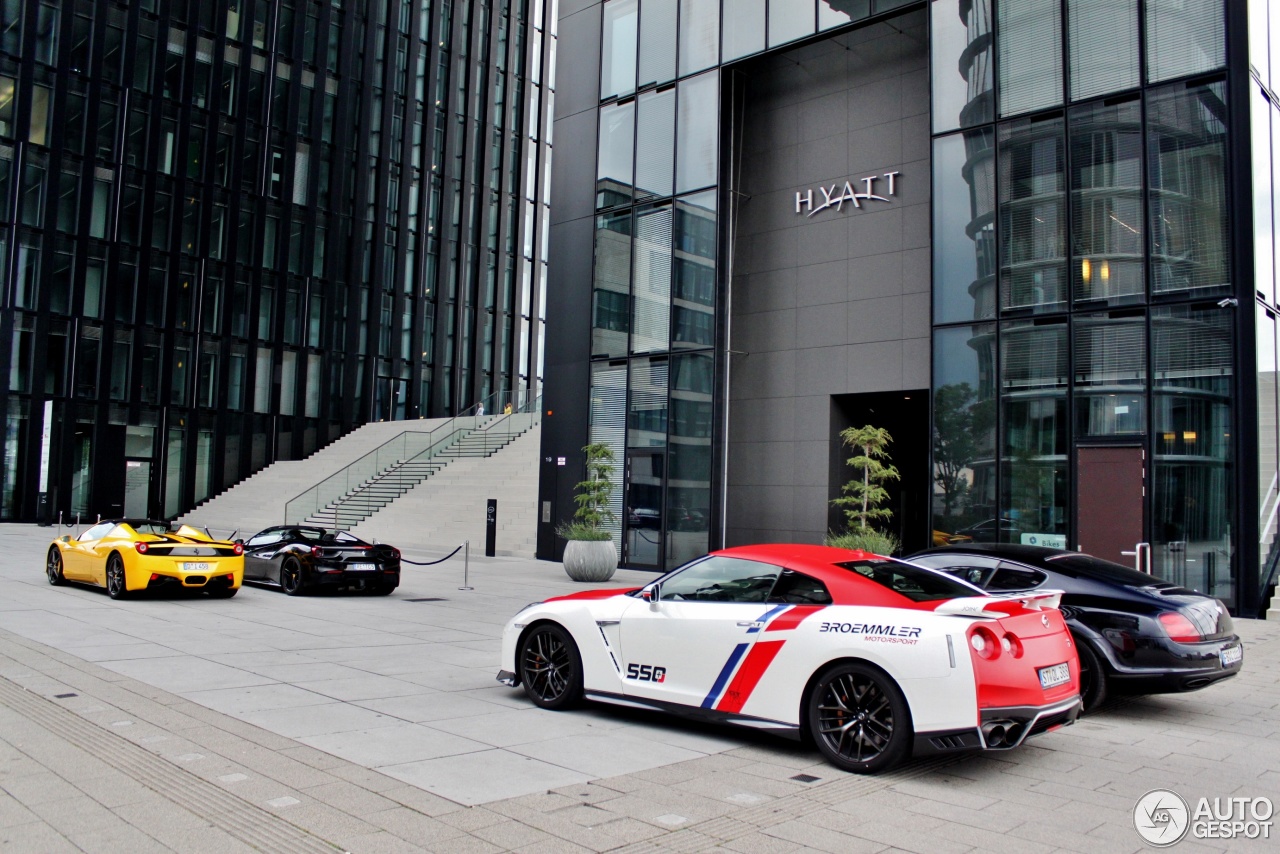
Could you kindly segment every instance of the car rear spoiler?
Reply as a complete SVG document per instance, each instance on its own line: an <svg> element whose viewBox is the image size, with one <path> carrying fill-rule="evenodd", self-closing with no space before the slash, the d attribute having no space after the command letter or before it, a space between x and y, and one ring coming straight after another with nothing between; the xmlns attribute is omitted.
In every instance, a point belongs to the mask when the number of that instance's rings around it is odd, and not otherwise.
<svg viewBox="0 0 1280 854"><path fill-rule="evenodd" d="M1043 590L1045 591L1012 593L1007 595L965 597L947 600L934 609L937 614L994 618L1010 616L1022 610L1034 611L1058 608L1063 594L1062 590Z"/></svg>

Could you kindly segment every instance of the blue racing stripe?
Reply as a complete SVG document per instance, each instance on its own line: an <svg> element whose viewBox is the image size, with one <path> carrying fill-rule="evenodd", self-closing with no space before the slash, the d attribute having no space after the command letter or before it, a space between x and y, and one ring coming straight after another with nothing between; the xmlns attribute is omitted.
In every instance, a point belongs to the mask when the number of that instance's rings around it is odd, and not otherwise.
<svg viewBox="0 0 1280 854"><path fill-rule="evenodd" d="M750 644L743 643L737 645L722 669L708 695L701 704L701 708L713 708L716 701L728 682L736 666Z"/></svg>
<svg viewBox="0 0 1280 854"><path fill-rule="evenodd" d="M768 611L757 620L761 626L749 628L747 633L755 633L759 632L769 619L790 607L788 604L781 604L776 606Z"/></svg>

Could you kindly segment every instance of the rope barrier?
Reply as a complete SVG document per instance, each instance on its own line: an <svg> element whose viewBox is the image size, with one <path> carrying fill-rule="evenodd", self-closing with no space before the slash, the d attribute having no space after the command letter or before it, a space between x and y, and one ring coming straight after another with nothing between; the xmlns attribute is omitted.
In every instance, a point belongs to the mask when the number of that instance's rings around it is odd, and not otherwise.
<svg viewBox="0 0 1280 854"><path fill-rule="evenodd" d="M409 564L417 566L428 566L442 563L455 555L463 549L464 545L460 545L452 552L439 560L423 562L419 562L408 560L402 556L400 560L402 564Z"/></svg>

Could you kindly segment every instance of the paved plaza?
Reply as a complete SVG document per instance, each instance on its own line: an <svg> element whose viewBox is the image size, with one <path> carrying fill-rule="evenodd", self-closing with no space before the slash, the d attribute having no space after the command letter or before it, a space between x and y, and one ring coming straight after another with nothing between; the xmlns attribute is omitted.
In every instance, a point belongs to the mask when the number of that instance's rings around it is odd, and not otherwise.
<svg viewBox="0 0 1280 854"><path fill-rule="evenodd" d="M812 748L754 733L599 705L567 713L545 712L496 681L501 627L525 603L577 589L556 563L471 556L466 592L461 555L432 567L407 567L393 596L324 595L290 598L275 590L247 587L231 601L174 595L113 602L101 590L81 586L49 587L43 575L44 553L56 530L0 525L0 845L3 852L467 851L703 851L1126 852L1147 850L1133 826L1134 804L1148 790L1167 787L1187 799L1265 796L1280 801L1280 623L1238 621L1247 653L1242 676L1196 694L1120 700L1065 730L1038 738L1015 752L915 761L893 774L871 778L843 774L825 763ZM1270 850L1275 841L1187 839L1175 851ZM640 583L652 575L620 571L617 585ZM405 557L426 561L444 553L407 548Z"/></svg>

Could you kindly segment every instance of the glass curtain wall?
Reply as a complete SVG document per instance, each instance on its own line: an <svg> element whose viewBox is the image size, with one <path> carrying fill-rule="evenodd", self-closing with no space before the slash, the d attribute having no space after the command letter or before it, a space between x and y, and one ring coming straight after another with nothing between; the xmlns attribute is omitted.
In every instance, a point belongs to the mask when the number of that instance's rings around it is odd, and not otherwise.
<svg viewBox="0 0 1280 854"><path fill-rule="evenodd" d="M1017 542L1034 533L1069 546L1074 532L1074 459L1080 444L1139 444L1147 451L1146 526L1157 572L1237 603L1232 532L1235 451L1230 422L1236 323L1231 303L1217 300L1235 291L1230 275L1226 81L1220 73L1225 61L1223 2L1000 0L932 0L934 211L933 525L937 542L955 534ZM1274 305L1258 311L1259 423L1266 447L1260 489L1266 508L1278 505ZM1266 150L1268 179L1256 181L1255 209L1272 206L1271 137L1255 128L1255 152ZM1275 299L1271 282L1258 285Z"/></svg>

